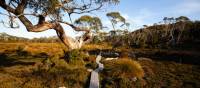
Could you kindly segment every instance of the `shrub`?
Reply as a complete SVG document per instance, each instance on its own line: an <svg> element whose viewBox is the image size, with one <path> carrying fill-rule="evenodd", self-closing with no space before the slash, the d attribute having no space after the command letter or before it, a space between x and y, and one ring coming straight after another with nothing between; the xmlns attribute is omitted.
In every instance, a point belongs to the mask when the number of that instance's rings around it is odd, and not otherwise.
<svg viewBox="0 0 200 88"><path fill-rule="evenodd" d="M33 72L32 72L27 76L31 78L30 81L27 82L25 86L26 87L34 86L36 84L32 84L35 83L40 86L46 87L51 88L57 88L61 86L64 86L68 88L80 88L87 85L86 83L88 79L89 73L84 66L85 65L79 65L69 66L71 65L64 60L65 59L61 59L57 56L56 56L49 58L45 60L41 63L40 63L35 67L37 68L33 68ZM26 86L29 84L31 86ZM43 84L39 83L42 82Z"/></svg>
<svg viewBox="0 0 200 88"><path fill-rule="evenodd" d="M95 69L99 66L97 64L93 62L94 63L90 62L86 64L85 67L92 69Z"/></svg>
<svg viewBox="0 0 200 88"><path fill-rule="evenodd" d="M84 64L84 63L83 59L87 57L86 54L85 54L79 50L74 50L66 52L64 57L69 64L80 64L78 65L83 64Z"/></svg>
<svg viewBox="0 0 200 88"><path fill-rule="evenodd" d="M19 46L16 51L17 53L17 55L22 56L27 56L31 54L27 51L26 52L26 47L20 46Z"/></svg>
<svg viewBox="0 0 200 88"><path fill-rule="evenodd" d="M113 77L126 77L131 78L135 77L142 78L144 76L144 72L141 66L138 62L128 59L121 59L117 60L114 60L110 61L107 63L105 63L105 71L107 74L112 76Z"/></svg>

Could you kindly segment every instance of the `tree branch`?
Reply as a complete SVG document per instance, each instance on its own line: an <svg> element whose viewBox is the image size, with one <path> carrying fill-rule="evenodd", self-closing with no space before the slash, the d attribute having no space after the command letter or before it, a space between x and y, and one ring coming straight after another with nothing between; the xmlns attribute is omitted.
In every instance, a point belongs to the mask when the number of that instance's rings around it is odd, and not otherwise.
<svg viewBox="0 0 200 88"><path fill-rule="evenodd" d="M15 9L11 7L6 4L5 0L0 0L0 6L4 9L12 13L15 13Z"/></svg>
<svg viewBox="0 0 200 88"><path fill-rule="evenodd" d="M74 25L67 22L59 21L59 22L67 25L71 27L76 31L83 31L90 32L90 30L88 29L82 29L78 27L74 26Z"/></svg>
<svg viewBox="0 0 200 88"><path fill-rule="evenodd" d="M15 13L18 15L23 13L26 5L27 4L27 0L21 0L20 5L19 3L16 9L15 8Z"/></svg>

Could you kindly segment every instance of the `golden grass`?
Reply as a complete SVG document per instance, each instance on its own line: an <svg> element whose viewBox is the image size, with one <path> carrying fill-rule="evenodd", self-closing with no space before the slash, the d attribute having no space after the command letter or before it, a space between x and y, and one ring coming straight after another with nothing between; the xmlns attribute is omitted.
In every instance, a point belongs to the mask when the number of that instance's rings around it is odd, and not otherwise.
<svg viewBox="0 0 200 88"><path fill-rule="evenodd" d="M127 58L123 59L109 61L106 61L105 66L105 67L107 74L113 77L126 77L131 78L135 77L142 78L144 76L144 72L140 64L137 62L130 59L126 59Z"/></svg>
<svg viewBox="0 0 200 88"><path fill-rule="evenodd" d="M87 51L92 50L101 49L99 50L108 49L112 49L112 46L106 43L103 43L99 44L87 44L82 47L83 50L89 50Z"/></svg>
<svg viewBox="0 0 200 88"><path fill-rule="evenodd" d="M63 49L67 50L65 46L59 43L0 43L0 55L2 54L1 58L0 56L1 61L7 61L6 63L2 64L0 64L0 88L45 88L57 88L60 86L64 86L68 88L81 88L85 86L88 79L89 73L85 67L85 65L79 63L83 63L77 61L76 64L67 63L64 59L59 59L63 54ZM40 55L41 56L44 54L50 55L47 58L51 60L51 64L46 64L42 61L46 58L42 57L34 57ZM20 56L18 55L19 51L25 51L32 54L28 54L28 56ZM52 63L56 64L52 67L45 68L49 65L53 65ZM30 62L37 63L32 65L30 64L25 64ZM23 65L19 63L24 63ZM12 62L7 62L10 61Z"/></svg>
<svg viewBox="0 0 200 88"><path fill-rule="evenodd" d="M51 56L52 55L58 54L62 54L63 53L63 49L66 50L68 49L62 44L60 43L0 43L0 53L6 52L4 53L10 53L7 51L14 51L18 49L19 47L24 49L25 51L29 52L33 55L36 55L41 53L45 53Z"/></svg>

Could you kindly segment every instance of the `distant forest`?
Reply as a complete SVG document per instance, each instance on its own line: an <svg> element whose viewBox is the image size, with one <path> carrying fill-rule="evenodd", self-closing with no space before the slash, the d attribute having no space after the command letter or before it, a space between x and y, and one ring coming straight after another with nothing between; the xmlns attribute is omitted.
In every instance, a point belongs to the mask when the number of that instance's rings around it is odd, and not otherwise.
<svg viewBox="0 0 200 88"><path fill-rule="evenodd" d="M116 35L107 37L106 42L109 42L115 46L127 46L135 48L167 48L165 49L175 48L186 49L190 48L196 49L200 49L200 21L192 21L188 18L184 16L181 16L177 18L170 17L172 18L165 17L162 22L164 23L155 23L154 25L150 26L144 25L144 27L140 29L129 33L125 32L121 33L123 34L115 33L114 34Z"/></svg>
<svg viewBox="0 0 200 88"><path fill-rule="evenodd" d="M131 32L127 31L126 29L120 30L112 30L108 33L104 32L100 32L95 35L93 39L92 43L100 43L105 42L113 45L113 47L117 47L124 46L134 48L185 48L183 49L191 48L200 49L200 21L192 21L188 18L184 16L181 16L177 18L169 17L165 17L162 22L163 23L155 23L154 25L150 26L144 25L144 27L135 31ZM11 42L27 42L46 43L53 43L60 42L60 41L57 36L47 37L35 38L31 39L20 37L12 36L5 33L0 33L0 42L10 43Z"/></svg>
<svg viewBox="0 0 200 88"><path fill-rule="evenodd" d="M50 43L55 42L53 43L57 42L60 42L58 38L56 37L58 36L47 37L43 37L30 39L22 37L13 36L6 33L0 33L0 42L3 43L9 43L22 42L26 42L41 43Z"/></svg>

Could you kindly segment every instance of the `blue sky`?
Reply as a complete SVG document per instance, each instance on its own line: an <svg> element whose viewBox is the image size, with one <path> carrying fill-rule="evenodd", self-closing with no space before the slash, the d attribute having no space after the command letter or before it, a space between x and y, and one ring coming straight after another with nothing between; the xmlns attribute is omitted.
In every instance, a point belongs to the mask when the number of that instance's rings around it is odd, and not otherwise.
<svg viewBox="0 0 200 88"><path fill-rule="evenodd" d="M108 12L114 11L118 11L122 14L121 15L125 17L131 25L131 30L129 31L133 31L141 27L145 24L146 25L152 25L153 23L157 23L163 19L165 17L171 17L186 16L190 18L192 20L200 20L200 0L121 0L120 4L119 4L115 6L106 6L103 10L96 12L95 12L92 14L91 15L100 17L101 18L104 25L110 27L111 29L111 24L108 19L105 15ZM9 34L17 36L30 38L37 37L53 36L56 35L55 31L53 30L48 30L43 32L37 33L27 32L24 26L21 23L19 29L11 29L4 27L1 23L0 26L0 32L5 32ZM66 26L64 26L65 30L67 35L71 36L75 36L81 34L74 31L70 28ZM6 20L4 16L0 15L0 20ZM80 16L75 15L73 18L74 19L75 19ZM0 12L3 12L3 10L4 9L0 8ZM37 19L31 18L32 22L33 21Z"/></svg>

